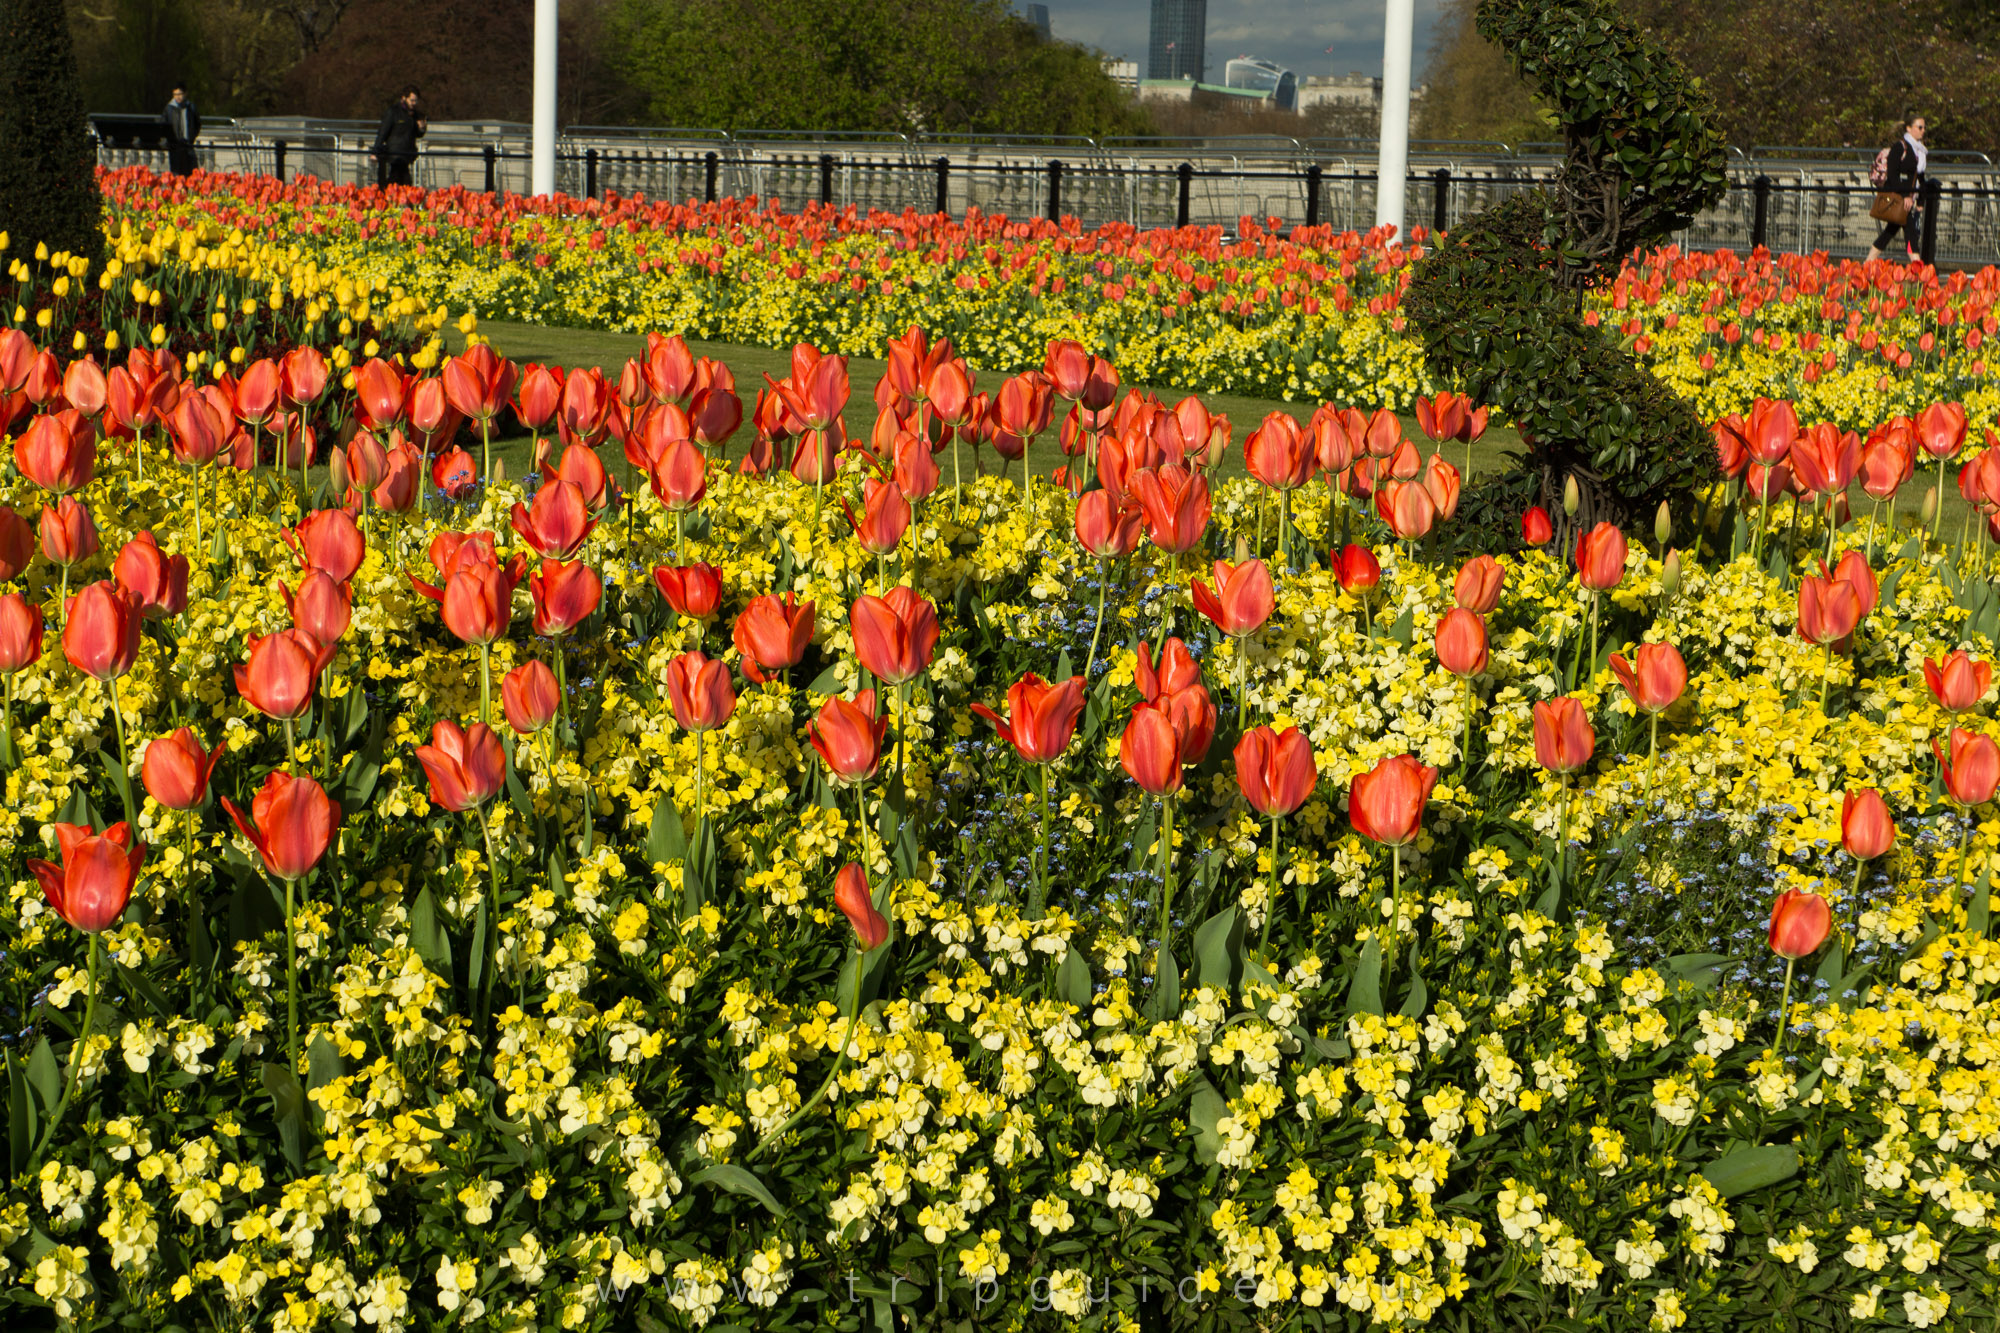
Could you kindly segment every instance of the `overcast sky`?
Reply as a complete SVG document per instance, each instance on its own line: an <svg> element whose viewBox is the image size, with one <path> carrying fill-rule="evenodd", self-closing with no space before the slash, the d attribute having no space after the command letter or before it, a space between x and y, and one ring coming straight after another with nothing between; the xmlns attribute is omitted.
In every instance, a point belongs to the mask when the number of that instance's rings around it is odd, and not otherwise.
<svg viewBox="0 0 2000 1333"><path fill-rule="evenodd" d="M1206 51L1209 80L1220 83L1224 61L1244 54L1278 61L1302 76L1355 72L1381 73L1384 0L1208 0ZM1047 0L1053 36L1139 61L1143 78L1152 0ZM1416 0L1414 55L1416 77L1420 82L1432 25L1441 0Z"/></svg>

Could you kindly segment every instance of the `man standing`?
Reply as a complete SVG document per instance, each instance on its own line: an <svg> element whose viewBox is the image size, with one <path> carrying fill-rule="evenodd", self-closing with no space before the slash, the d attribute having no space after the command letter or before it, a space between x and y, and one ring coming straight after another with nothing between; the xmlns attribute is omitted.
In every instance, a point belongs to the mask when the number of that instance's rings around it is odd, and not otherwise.
<svg viewBox="0 0 2000 1333"><path fill-rule="evenodd" d="M406 87L384 113L371 155L377 162L378 185L412 185L411 168L417 154L417 140L425 135L428 121L417 112L419 96L417 88L413 85Z"/></svg>
<svg viewBox="0 0 2000 1333"><path fill-rule="evenodd" d="M200 130L200 117L188 98L184 86L176 85L172 90L171 99L163 113L170 170L174 175L189 175L196 167L194 144Z"/></svg>

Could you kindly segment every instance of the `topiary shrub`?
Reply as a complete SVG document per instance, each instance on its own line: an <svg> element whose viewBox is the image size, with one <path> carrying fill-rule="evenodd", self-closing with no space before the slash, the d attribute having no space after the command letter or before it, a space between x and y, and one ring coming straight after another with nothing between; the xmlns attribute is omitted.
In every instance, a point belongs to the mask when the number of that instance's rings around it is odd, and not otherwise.
<svg viewBox="0 0 2000 1333"><path fill-rule="evenodd" d="M1557 516L1565 479L1575 478L1582 500L1575 521L1635 523L1715 474L1714 452L1707 430L1689 406L1636 361L1609 331L1584 323L1581 296L1592 282L1615 271L1633 250L1665 240L1726 189L1725 144L1708 119L1706 100L1673 58L1619 14L1611 0L1480 0L1477 27L1509 54L1523 77L1557 108L1566 143L1566 160L1553 188L1519 192L1443 237L1413 273L1404 308L1432 372L1521 426L1537 501Z"/></svg>
<svg viewBox="0 0 2000 1333"><path fill-rule="evenodd" d="M9 234L11 252L32 254L37 244L97 260L102 254L101 195L95 179L95 151L90 139L65 6L62 0L0 0L0 231Z"/></svg>

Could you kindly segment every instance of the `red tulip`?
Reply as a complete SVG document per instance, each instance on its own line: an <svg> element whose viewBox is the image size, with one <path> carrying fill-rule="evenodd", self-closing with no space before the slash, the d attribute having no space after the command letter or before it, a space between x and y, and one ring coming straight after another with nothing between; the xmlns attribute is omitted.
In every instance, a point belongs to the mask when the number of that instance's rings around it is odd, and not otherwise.
<svg viewBox="0 0 2000 1333"><path fill-rule="evenodd" d="M1797 629L1801 636L1818 645L1831 645L1850 636L1863 617L1861 600L1852 584L1843 579L1808 576L1800 581Z"/></svg>
<svg viewBox="0 0 2000 1333"><path fill-rule="evenodd" d="M1430 398L1420 396L1416 399L1414 409L1419 426L1426 436L1436 442L1461 438L1470 426L1470 401L1466 396L1447 391Z"/></svg>
<svg viewBox="0 0 2000 1333"><path fill-rule="evenodd" d="M1923 667L1926 683L1941 707L1948 712L1958 714L1974 709L1984 697L1990 686L1992 673L1990 665L1973 658L1963 650L1956 650L1936 662L1925 660Z"/></svg>
<svg viewBox="0 0 2000 1333"><path fill-rule="evenodd" d="M373 503L384 512L399 514L408 512L414 505L421 485L422 471L421 457L415 448L406 443L398 443L386 452L382 480L372 493Z"/></svg>
<svg viewBox="0 0 2000 1333"><path fill-rule="evenodd" d="M507 406L513 392L517 371L513 363L495 354L487 344L473 344L463 353L447 361L441 371L445 394L455 410L474 421L488 422Z"/></svg>
<svg viewBox="0 0 2000 1333"><path fill-rule="evenodd" d="M601 603L603 590L601 578L591 566L580 561L566 562L551 559L543 562L540 570L529 578L528 583L533 605L533 630L537 635L558 636L566 634L596 611Z"/></svg>
<svg viewBox="0 0 2000 1333"><path fill-rule="evenodd" d="M1461 478L1458 469L1438 454L1433 454L1425 467L1420 481L1433 504L1438 519L1448 521L1455 516L1461 493Z"/></svg>
<svg viewBox="0 0 2000 1333"><path fill-rule="evenodd" d="M1200 542L1212 514L1208 482L1200 473L1169 464L1160 468L1140 470L1131 479L1131 493L1139 504L1147 525L1149 538L1158 549L1169 554L1185 553Z"/></svg>
<svg viewBox="0 0 2000 1333"><path fill-rule="evenodd" d="M1135 549L1140 535L1142 515L1137 506L1131 503L1119 504L1110 491L1102 489L1086 493L1078 499L1074 519L1074 529L1079 545L1097 560L1122 559Z"/></svg>
<svg viewBox="0 0 2000 1333"><path fill-rule="evenodd" d="M1559 696L1551 701L1535 703L1532 711L1537 762L1545 769L1558 774L1567 774L1585 767L1594 755L1595 734L1581 704L1572 696Z"/></svg>
<svg viewBox="0 0 2000 1333"><path fill-rule="evenodd" d="M1687 683L1687 672L1683 659L1675 646L1665 642L1649 642L1638 645L1634 661L1630 662L1620 653L1612 653L1609 665L1638 710L1649 715L1670 708L1681 696Z"/></svg>
<svg viewBox="0 0 2000 1333"><path fill-rule="evenodd" d="M433 484L449 498L457 502L471 493L478 481L477 463L466 450L455 447L440 454L432 465L431 477Z"/></svg>
<svg viewBox="0 0 2000 1333"><path fill-rule="evenodd" d="M1295 726L1280 733L1267 726L1260 726L1244 733L1234 749L1238 786L1248 804L1264 816L1275 818L1291 815L1313 794L1318 778L1312 747L1305 735Z"/></svg>
<svg viewBox="0 0 2000 1333"><path fill-rule="evenodd" d="M1789 960L1797 960L1814 952L1823 944L1831 930L1831 912L1826 900L1811 892L1793 889L1779 894L1774 904L1768 932L1769 945L1775 954Z"/></svg>
<svg viewBox="0 0 2000 1333"><path fill-rule="evenodd" d="M0 583L8 582L18 577L32 562L36 539L36 532L21 515L10 507L0 506Z"/></svg>
<svg viewBox="0 0 2000 1333"><path fill-rule="evenodd" d="M1841 818L1842 842L1846 851L1858 861L1872 860L1886 854L1894 844L1895 828L1891 815L1880 793L1873 788L1849 789L1845 795Z"/></svg>
<svg viewBox="0 0 2000 1333"><path fill-rule="evenodd" d="M1200 763L1207 756L1218 724L1218 714L1206 687L1197 683L1185 689L1161 692L1154 703L1165 712L1174 729L1180 762L1184 765Z"/></svg>
<svg viewBox="0 0 2000 1333"><path fill-rule="evenodd" d="M352 515L340 508L318 510L308 516L295 528L282 531L282 536L297 552L302 566L324 571L338 582L345 583L352 579L365 559L366 541Z"/></svg>
<svg viewBox="0 0 2000 1333"><path fill-rule="evenodd" d="M854 930L863 953L869 952L881 946L888 939L889 923L874 906L864 869L857 863L849 863L837 873L835 884L835 902Z"/></svg>
<svg viewBox="0 0 2000 1333"><path fill-rule="evenodd" d="M690 441L684 439L670 442L659 457L650 478L651 490L669 512L683 512L699 506L706 497L707 460L701 449Z"/></svg>
<svg viewBox="0 0 2000 1333"><path fill-rule="evenodd" d="M657 566L652 571L652 577L663 598L677 614L705 623L716 616L722 591L721 570L712 564L697 563L686 566Z"/></svg>
<svg viewBox="0 0 2000 1333"><path fill-rule="evenodd" d="M171 448L175 459L184 465L203 466L214 460L228 441L229 424L205 394L189 392L182 394L169 419Z"/></svg>
<svg viewBox="0 0 2000 1333"><path fill-rule="evenodd" d="M96 457L95 431L72 410L34 417L15 444L15 463L22 475L39 487L55 495L69 495L86 487L93 480Z"/></svg>
<svg viewBox="0 0 2000 1333"><path fill-rule="evenodd" d="M297 628L248 639L247 662L233 668L238 694L254 709L277 720L294 719L304 714L310 706L319 676L333 655L334 647Z"/></svg>
<svg viewBox="0 0 2000 1333"><path fill-rule="evenodd" d="M899 686L920 676L929 666L941 628L933 605L910 587L898 585L884 597L864 595L856 600L849 615L855 655L862 666L886 685Z"/></svg>
<svg viewBox="0 0 2000 1333"><path fill-rule="evenodd" d="M1180 738L1166 704L1143 702L1135 705L1120 742L1120 759L1124 770L1143 791L1156 796L1163 796L1179 790L1182 784L1182 766Z"/></svg>
<svg viewBox="0 0 2000 1333"><path fill-rule="evenodd" d="M21 670L39 660L42 653L44 624L40 606L30 602L19 592L0 593L0 672L11 673Z"/></svg>
<svg viewBox="0 0 2000 1333"><path fill-rule="evenodd" d="M1475 675L1484 670L1488 663L1488 636L1484 619L1478 614L1461 607L1454 607L1441 618L1436 629L1435 642L1438 661L1445 669L1462 678Z"/></svg>
<svg viewBox="0 0 2000 1333"><path fill-rule="evenodd" d="M1336 576L1344 591L1355 596L1371 591L1379 584L1381 573L1380 563L1370 549L1356 544L1349 544L1341 550L1335 568Z"/></svg>
<svg viewBox="0 0 2000 1333"><path fill-rule="evenodd" d="M168 556L161 552L151 531L142 531L127 543L115 560L113 570L114 583L131 597L147 619L164 619L180 614L187 605L188 562L184 555Z"/></svg>
<svg viewBox="0 0 2000 1333"><path fill-rule="evenodd" d="M1726 478L1734 478L1740 475L1749 461L1748 445L1749 433L1748 422L1739 415L1731 414L1712 424L1711 429L1716 446L1718 468Z"/></svg>
<svg viewBox="0 0 2000 1333"><path fill-rule="evenodd" d="M1353 778L1349 799L1350 819L1356 831L1377 844L1398 847L1414 842L1420 832L1424 810L1439 772L1405 753L1381 758L1372 769Z"/></svg>
<svg viewBox="0 0 2000 1333"><path fill-rule="evenodd" d="M897 438L893 455L893 480L895 489L909 500L920 501L935 493L941 481L941 475L932 451L922 439L908 432L902 432Z"/></svg>
<svg viewBox="0 0 2000 1333"><path fill-rule="evenodd" d="M195 809L206 801L213 769L227 748L220 742L212 752L205 750L191 728L182 727L168 735L154 740L147 748L142 762L141 775L146 791L163 807L180 812Z"/></svg>
<svg viewBox="0 0 2000 1333"><path fill-rule="evenodd" d="M514 582L497 565L471 564L462 567L447 580L443 591L442 616L445 626L463 642L475 646L488 644L505 635L511 622ZM562 609L573 609L567 601ZM541 614L538 601L537 618Z"/></svg>
<svg viewBox="0 0 2000 1333"><path fill-rule="evenodd" d="M1008 715L1006 719L982 703L973 703L972 711L992 724L1002 737L1015 747L1023 762L1038 764L1053 760L1067 748L1085 703L1083 677L1073 676L1059 684L1047 682L1030 672L1013 685L1008 692Z"/></svg>
<svg viewBox="0 0 2000 1333"><path fill-rule="evenodd" d="M1135 668L1135 683L1146 702L1154 702L1165 696L1200 687L1201 681L1199 667L1183 641L1177 637L1170 637L1165 642L1156 668L1149 645L1142 639L1139 643Z"/></svg>
<svg viewBox="0 0 2000 1333"><path fill-rule="evenodd" d="M278 770L271 772L254 798L249 818L225 796L221 801L240 831L258 852L269 875L289 882L307 876L326 851L340 818L340 808L313 779Z"/></svg>
<svg viewBox="0 0 2000 1333"><path fill-rule="evenodd" d="M1967 415L1962 404L1954 403L1928 405L1916 418L1916 432L1918 445L1932 458L1942 460L1956 455L1966 439Z"/></svg>
<svg viewBox="0 0 2000 1333"><path fill-rule="evenodd" d="M2000 749L1990 737L1954 727L1949 736L1949 758L1934 738L1931 744L1942 770L1944 788L1949 800L1967 809L1992 800L1996 786L2000 786Z"/></svg>
<svg viewBox="0 0 2000 1333"><path fill-rule="evenodd" d="M355 372L355 391L369 424L376 426L391 426L402 417L406 399L410 390L410 381L401 370L378 357L369 360Z"/></svg>
<svg viewBox="0 0 2000 1333"><path fill-rule="evenodd" d="M1859 472L1860 482L1865 493L1878 502L1892 497L1909 475L1908 456L1894 445L1885 442L1869 444L1863 452Z"/></svg>
<svg viewBox="0 0 2000 1333"><path fill-rule="evenodd" d="M73 496L66 495L59 498L53 508L44 508L40 517L39 530L43 555L53 563L68 566L95 554L100 549L99 534L90 510Z"/></svg>
<svg viewBox="0 0 2000 1333"><path fill-rule="evenodd" d="M848 784L864 782L873 777L879 764L880 748L887 729L887 715L877 717L875 691L863 690L851 701L835 697L824 703L809 726L810 739L837 783Z"/></svg>
<svg viewBox="0 0 2000 1333"><path fill-rule="evenodd" d="M347 589L323 570L309 570L296 591L286 590L287 605L295 628L308 634L323 645L334 645L345 635L352 622L351 597Z"/></svg>
<svg viewBox="0 0 2000 1333"><path fill-rule="evenodd" d="M1274 605L1274 590L1268 569L1262 559L1250 559L1239 565L1217 560L1213 565L1216 587L1212 592L1207 584L1197 578L1190 586L1194 609L1211 620L1222 633L1231 637L1246 637L1259 631L1271 615Z"/></svg>
<svg viewBox="0 0 2000 1333"><path fill-rule="evenodd" d="M511 510L511 526L533 550L546 557L565 559L573 557L595 526L580 488L568 481L560 479L543 483L531 505L517 502Z"/></svg>
<svg viewBox="0 0 2000 1333"><path fill-rule="evenodd" d="M560 693L555 676L542 661L531 659L508 672L502 683L503 710L509 724L518 734L527 735L537 732L556 716L560 705Z"/></svg>
<svg viewBox="0 0 2000 1333"><path fill-rule="evenodd" d="M1272 411L1245 441L1245 465L1250 474L1267 487L1282 491L1304 486L1310 479L1317 462L1310 442L1293 416L1281 411Z"/></svg>
<svg viewBox="0 0 2000 1333"><path fill-rule="evenodd" d="M1873 570L1863 552L1851 549L1837 563L1831 575L1834 580L1847 583L1855 592L1863 620L1872 613L1877 603L1879 591ZM1821 566L1823 573L1825 568L1822 560Z"/></svg>
<svg viewBox="0 0 2000 1333"><path fill-rule="evenodd" d="M667 673L668 692L676 720L683 729L691 731L713 730L725 725L734 711L736 699L725 663L707 658L697 650L681 654L669 663Z"/></svg>
<svg viewBox="0 0 2000 1333"><path fill-rule="evenodd" d="M788 592L782 598L768 594L752 599L733 624L732 638L741 655L743 673L751 682L762 683L769 679L767 674L788 669L799 662L814 633L816 616L815 602L798 602L796 595Z"/></svg>
<svg viewBox="0 0 2000 1333"><path fill-rule="evenodd" d="M508 758L497 734L485 724L476 722L463 729L455 722L441 719L434 726L431 745L417 747L415 753L429 779L432 804L455 813L478 808L505 788Z"/></svg>
<svg viewBox="0 0 2000 1333"><path fill-rule="evenodd" d="M62 639L65 658L79 671L100 681L109 681L129 672L139 652L142 620L139 606L111 581L99 581L84 588L66 604Z"/></svg>
<svg viewBox="0 0 2000 1333"><path fill-rule="evenodd" d="M1532 506L1522 515L1521 526L1522 540L1527 546L1538 547L1546 544L1553 539L1553 528L1549 515L1539 506Z"/></svg>
<svg viewBox="0 0 2000 1333"><path fill-rule="evenodd" d="M87 826L63 823L53 825L60 849L60 866L37 858L27 858L26 867L39 883L51 908L67 923L90 934L108 928L125 909L147 850L146 845L135 841L126 822L118 822L99 835Z"/></svg>
<svg viewBox="0 0 2000 1333"><path fill-rule="evenodd" d="M1456 577L1454 584L1454 595L1457 606L1484 616L1490 614L1497 605L1505 577L1504 567L1491 555L1479 555L1469 560Z"/></svg>
<svg viewBox="0 0 2000 1333"><path fill-rule="evenodd" d="M1613 523L1601 522L1578 536L1576 550L1578 578L1582 586L1597 591L1608 591L1623 581L1628 545L1622 531Z"/></svg>
<svg viewBox="0 0 2000 1333"><path fill-rule="evenodd" d="M1374 501L1377 512L1397 539L1408 541L1420 540L1431 531L1438 516L1437 506L1430 492L1420 482L1399 479L1380 483L1375 492Z"/></svg>
<svg viewBox="0 0 2000 1333"><path fill-rule="evenodd" d="M892 481L882 481L871 478L864 483L864 512L858 519L844 499L842 504L859 545L875 555L885 555L897 548L912 519L910 505Z"/></svg>
<svg viewBox="0 0 2000 1333"><path fill-rule="evenodd" d="M284 356L279 367L282 392L287 401L302 407L316 402L325 389L328 377L328 364L323 354L313 347L303 346L293 349Z"/></svg>
<svg viewBox="0 0 2000 1333"><path fill-rule="evenodd" d="M234 402L235 415L244 425L258 427L277 407L282 388L278 365L269 359L260 359L247 366L235 389Z"/></svg>
<svg viewBox="0 0 2000 1333"><path fill-rule="evenodd" d="M1749 420L1748 449L1753 462L1766 467L1772 467L1784 461L1800 433L1800 427L1796 413L1790 401L1759 399L1753 405Z"/></svg>

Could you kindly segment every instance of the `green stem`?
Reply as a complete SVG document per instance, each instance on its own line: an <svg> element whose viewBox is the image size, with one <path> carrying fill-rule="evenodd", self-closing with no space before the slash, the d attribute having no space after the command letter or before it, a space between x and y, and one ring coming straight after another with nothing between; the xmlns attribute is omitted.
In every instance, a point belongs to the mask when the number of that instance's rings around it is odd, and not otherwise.
<svg viewBox="0 0 2000 1333"><path fill-rule="evenodd" d="M1472 676L1468 673L1463 679L1463 708L1465 715L1464 736L1461 755L1461 768L1469 772L1470 760L1470 750L1473 728Z"/></svg>
<svg viewBox="0 0 2000 1333"><path fill-rule="evenodd" d="M481 416L482 452L482 478L490 483L492 470L491 445L490 441L491 421L490 416Z"/></svg>
<svg viewBox="0 0 2000 1333"><path fill-rule="evenodd" d="M1867 862L1857 859L1857 865L1851 888L1850 895L1853 907L1854 924L1853 931L1855 946L1859 947L1862 909L1861 898L1861 883Z"/></svg>
<svg viewBox="0 0 2000 1333"><path fill-rule="evenodd" d="M1778 1037L1775 1054L1782 1057L1788 1034L1789 995L1797 959L1788 959L1781 1001L1777 1016L1778 1028Z"/></svg>
<svg viewBox="0 0 2000 1333"><path fill-rule="evenodd" d="M294 720L288 717L283 720L288 756L288 772L296 778L298 770L298 761L296 745Z"/></svg>
<svg viewBox="0 0 2000 1333"><path fill-rule="evenodd" d="M695 780L696 790L694 806L694 832L698 833L705 810L705 730L695 731L697 746Z"/></svg>
<svg viewBox="0 0 2000 1333"><path fill-rule="evenodd" d="M51 1115L47 1128L29 1161L24 1175L32 1177L42 1157L52 1144L69 1105L79 1084L81 1068L88 1055L88 1043L93 1028L97 989L99 934L91 931L88 935L87 998L83 1027L72 1045L64 1089Z"/></svg>
<svg viewBox="0 0 2000 1333"><path fill-rule="evenodd" d="M287 949L287 975L288 981L287 1010L289 1068L295 1076L300 1067L299 1056L297 992L297 958L296 931L294 927L295 880L286 877L283 902Z"/></svg>
<svg viewBox="0 0 2000 1333"><path fill-rule="evenodd" d="M1392 910L1387 929L1387 948L1382 951L1382 994L1386 997L1389 993L1397 952L1397 937L1400 927L1400 860L1401 844L1393 844L1392 849Z"/></svg>
<svg viewBox="0 0 2000 1333"><path fill-rule="evenodd" d="M1832 656L1832 644L1830 640L1825 646L1818 701L1819 710L1825 715L1827 688Z"/></svg>
<svg viewBox="0 0 2000 1333"><path fill-rule="evenodd" d="M1084 674L1085 688L1089 688L1094 661L1100 638L1105 613L1107 583L1104 562L1099 560L1097 564L1099 587L1097 603L1096 619Z"/></svg>
<svg viewBox="0 0 2000 1333"><path fill-rule="evenodd" d="M482 677L481 714L481 722L489 726L491 720L490 643L480 644Z"/></svg>
<svg viewBox="0 0 2000 1333"><path fill-rule="evenodd" d="M769 1146L782 1140L786 1133L824 1099L834 1082L846 1058L846 1053L858 1021L861 974L861 968L856 965L854 995L848 1006L847 1021L834 1063L827 1076L815 1093L774 1132L757 1143L746 1156L746 1161L753 1161Z"/></svg>
<svg viewBox="0 0 2000 1333"><path fill-rule="evenodd" d="M199 913L201 909L193 887L193 860L195 840L195 826L199 818L195 811L189 810L185 826L185 860L187 871L182 887L184 909L187 915L189 974L190 1013L198 1012L197 977L195 971L195 942L200 924Z"/></svg>
<svg viewBox="0 0 2000 1333"><path fill-rule="evenodd" d="M1596 677L1599 648L1599 621L1601 593L1593 588L1591 619L1591 657L1588 663L1591 669L1585 677L1585 681L1594 681Z"/></svg>
<svg viewBox="0 0 2000 1333"><path fill-rule="evenodd" d="M130 773L129 754L121 707L118 697L116 679L104 681L114 719L120 754L120 786L122 795L129 795ZM126 812L127 819L136 823L140 812L128 805Z"/></svg>
<svg viewBox="0 0 2000 1333"><path fill-rule="evenodd" d="M1264 923L1260 934L1259 953L1267 951L1272 919L1275 915L1279 896L1281 881L1279 870L1279 819L1274 815L1271 819L1271 878Z"/></svg>
<svg viewBox="0 0 2000 1333"><path fill-rule="evenodd" d="M1649 730L1650 730L1648 759L1643 797L1649 804L1653 787L1654 773L1657 755L1657 743L1659 719L1659 714L1656 710L1650 716Z"/></svg>
<svg viewBox="0 0 2000 1333"><path fill-rule="evenodd" d="M1362 598L1364 604L1363 625L1369 642L1372 646L1374 641L1373 628L1372 600L1367 591L1363 591Z"/></svg>
<svg viewBox="0 0 2000 1333"><path fill-rule="evenodd" d="M1162 831L1160 840L1161 886L1158 919L1160 945L1163 950L1167 947L1172 933L1168 914L1171 902L1173 886L1173 796L1169 793L1161 796L1162 814Z"/></svg>
<svg viewBox="0 0 2000 1333"><path fill-rule="evenodd" d="M1030 903L1030 920L1040 920L1045 912L1048 887L1048 861L1050 840L1048 763L1035 764L1038 781L1040 820L1039 842L1036 867L1036 881Z"/></svg>
<svg viewBox="0 0 2000 1333"><path fill-rule="evenodd" d="M489 867L489 897L486 927L481 943L484 960L480 992L480 1031L482 1043L486 1041L487 1028L492 1019L491 998L497 953L498 919L500 908L500 878L490 828L482 805L473 810L474 818L479 822L484 839Z"/></svg>
<svg viewBox="0 0 2000 1333"><path fill-rule="evenodd" d="M1945 493L1945 484L1946 458L1940 455L1938 461L1937 502L1935 506L1932 525L1931 540L1936 541L1939 533Z"/></svg>

